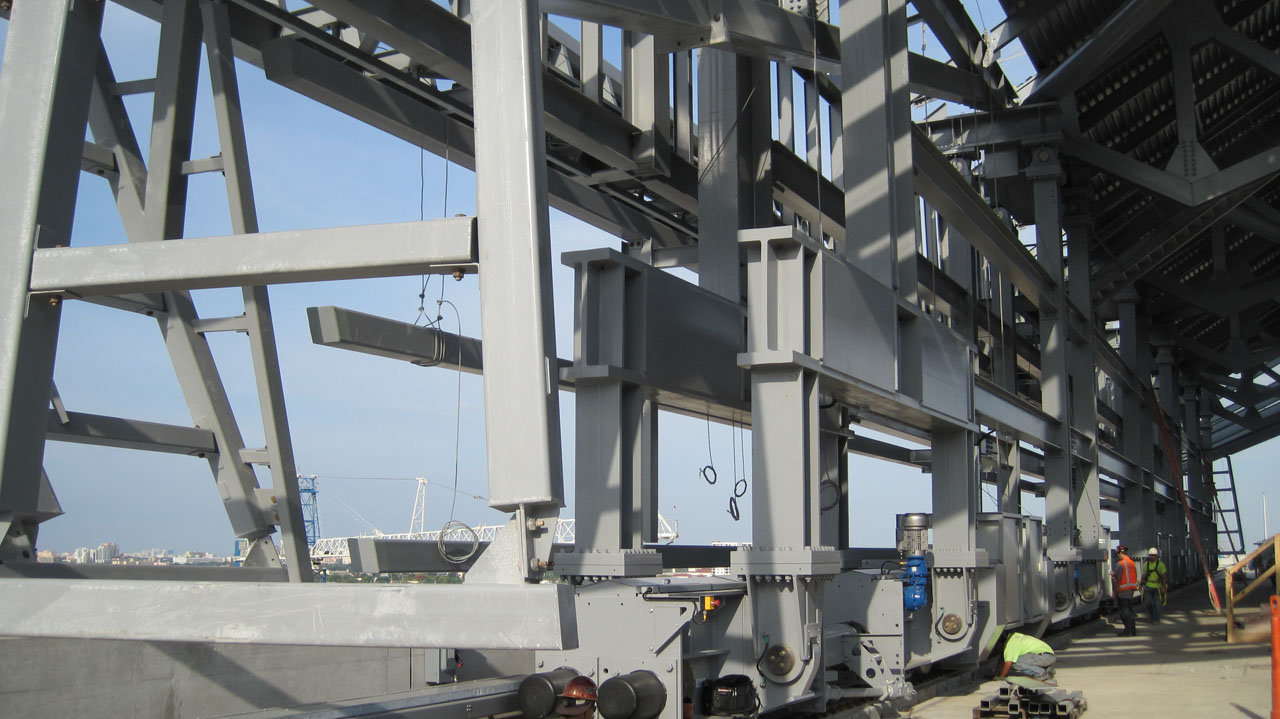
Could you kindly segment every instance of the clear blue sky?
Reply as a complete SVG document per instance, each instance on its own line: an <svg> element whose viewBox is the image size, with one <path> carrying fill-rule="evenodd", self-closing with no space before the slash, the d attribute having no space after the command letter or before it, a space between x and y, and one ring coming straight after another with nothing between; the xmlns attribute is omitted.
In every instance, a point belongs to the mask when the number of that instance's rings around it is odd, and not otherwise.
<svg viewBox="0 0 1280 719"><path fill-rule="evenodd" d="M418 314L419 277L272 287L272 303L298 471L319 476L322 535L347 536L375 527L387 533L408 531L416 485L410 478L423 475L439 486L453 483L456 374L311 344L305 313L308 306L331 304L412 322ZM443 160L268 82L257 68L238 63L260 224L263 231L404 221L474 213L474 176L457 166L450 168L446 185ZM160 548L230 552L233 538L205 462L190 458L49 442L45 463L67 515L42 525L40 547L62 551L114 540L126 551ZM55 379L69 410L187 425L191 422L154 319L72 301L65 306ZM740 523L726 513L729 484L707 486L696 472L707 460L707 425L702 421L664 414L660 427L661 512L678 523L683 543L749 539L750 503L744 501ZM929 476L897 465L852 457L853 543L871 546L892 544L894 513L931 510ZM486 495L482 388L479 377L462 377L458 518L473 524L500 523L504 517L470 495ZM158 25L109 3L103 35L119 81L153 77ZM560 252L617 244L616 239L552 210L551 217L558 354L571 357L571 272L557 263ZM210 339L249 447L263 443L245 337L219 334ZM73 241L78 246L126 241L106 181L82 174ZM187 228L189 237L230 234L225 189L218 173L192 176ZM1259 538L1262 522L1257 500L1275 450L1264 447L1242 454L1236 462L1247 538ZM444 280L445 297L458 306L463 334L480 335L477 279ZM193 158L218 152L206 72L202 69ZM573 394L561 394L561 414L568 506L563 516L573 515ZM195 292L202 317L241 313L237 289ZM721 478L732 473L735 438L731 428L710 426L712 450ZM126 99L141 145L146 148L151 95L137 95ZM428 492L427 525L438 526L448 518L450 491L434 485ZM982 2L988 27L1003 15L994 2ZM431 316L442 280L433 278L427 293ZM926 52L936 55L939 43L925 35ZM455 330L453 315L446 311L445 329ZM920 49L919 29L912 31L912 46ZM9 23L0 20L0 48ZM1010 72L1015 83L1031 72Z"/></svg>

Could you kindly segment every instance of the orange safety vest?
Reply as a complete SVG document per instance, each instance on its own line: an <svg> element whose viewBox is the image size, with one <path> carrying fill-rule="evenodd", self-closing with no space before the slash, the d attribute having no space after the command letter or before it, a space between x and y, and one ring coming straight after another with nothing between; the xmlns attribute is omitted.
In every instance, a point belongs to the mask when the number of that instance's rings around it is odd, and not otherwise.
<svg viewBox="0 0 1280 719"><path fill-rule="evenodd" d="M1132 591L1137 591L1139 582L1138 575L1138 570L1134 561L1128 557L1122 557L1119 561L1119 575L1117 587L1117 592Z"/></svg>

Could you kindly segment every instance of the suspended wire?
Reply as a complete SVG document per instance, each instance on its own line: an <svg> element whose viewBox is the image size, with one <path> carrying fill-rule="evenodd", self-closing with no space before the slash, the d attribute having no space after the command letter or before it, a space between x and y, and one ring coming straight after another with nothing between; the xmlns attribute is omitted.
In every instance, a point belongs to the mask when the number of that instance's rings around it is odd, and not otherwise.
<svg viewBox="0 0 1280 719"><path fill-rule="evenodd" d="M745 426L741 423L739 423L739 449L741 456L744 478L746 474L748 466L745 455Z"/></svg>
<svg viewBox="0 0 1280 719"><path fill-rule="evenodd" d="M740 520L740 513L737 500L745 496L748 489L748 481L746 477L747 467L745 456L745 431L740 423L731 420L731 437L735 446L730 449L734 454L734 482L732 494L728 500L728 512L735 522ZM738 471L738 461L741 457L741 475Z"/></svg>
<svg viewBox="0 0 1280 719"><path fill-rule="evenodd" d="M331 499L335 502L343 509L356 519L366 525L370 530L376 534L383 533L377 527L347 503L338 497L334 496Z"/></svg>
<svg viewBox="0 0 1280 719"><path fill-rule="evenodd" d="M351 476L317 475L317 478L329 480L374 481L388 481L392 482L411 481L416 481L420 478L414 477L392 477L384 476L380 477L366 476ZM448 485L437 483L431 480L424 480L429 486L451 491L476 500L486 502L488 501L488 497L467 492Z"/></svg>
<svg viewBox="0 0 1280 719"><path fill-rule="evenodd" d="M706 416L706 424L708 455L708 464L702 467L699 471L700 476L710 485L716 484L718 477L714 465L714 461L712 452L711 431L711 422L709 410Z"/></svg>
<svg viewBox="0 0 1280 719"><path fill-rule="evenodd" d="M420 321L426 319L425 327L433 327L435 323L428 318L425 308L425 301L426 291L429 285L430 275L423 274L421 278L420 292L418 293L419 305L417 309L417 315L413 323L416 327ZM440 348L437 347L432 359L429 363L431 367L438 363L442 358L438 357ZM443 279L441 283L443 286Z"/></svg>
<svg viewBox="0 0 1280 719"><path fill-rule="evenodd" d="M757 88L753 86L733 122L721 140L716 150L708 161L707 165L699 175L698 181L699 185L705 178L718 159L725 146L733 135L741 119L750 103Z"/></svg>
<svg viewBox="0 0 1280 719"><path fill-rule="evenodd" d="M420 222L425 220L425 149L420 147L419 158L419 201L418 205ZM419 301L418 314L414 321L415 326L425 315L424 299L428 281L428 275L424 274L421 277L421 287L418 295Z"/></svg>
<svg viewBox="0 0 1280 719"><path fill-rule="evenodd" d="M458 330L458 350L455 417L455 447L453 465L453 498L450 508L449 520L453 521L456 504L458 479L459 475L461 396L462 373L461 369L462 359L461 325L460 314L456 306L449 300L438 300L438 305L447 305L453 310Z"/></svg>
<svg viewBox="0 0 1280 719"><path fill-rule="evenodd" d="M441 306L448 305L454 313L457 330L458 348L456 371L455 440L453 464L453 493L450 508L449 518L443 526L438 539L438 549L441 556L452 564L462 564L473 558L479 550L479 534L471 527L465 523L455 519L456 502L458 493L457 488L459 477L460 451L462 362L462 334L460 313L455 304L443 298L443 279L441 297L437 302L437 323L442 320ZM452 555L448 551L445 538L452 530L470 534L470 547L460 555ZM442 330L438 328L437 335L442 334Z"/></svg>
<svg viewBox="0 0 1280 719"><path fill-rule="evenodd" d="M448 196L450 172L450 156L451 144L450 137L451 123L446 119L445 151L444 158L443 204L442 213L442 217L448 218Z"/></svg>

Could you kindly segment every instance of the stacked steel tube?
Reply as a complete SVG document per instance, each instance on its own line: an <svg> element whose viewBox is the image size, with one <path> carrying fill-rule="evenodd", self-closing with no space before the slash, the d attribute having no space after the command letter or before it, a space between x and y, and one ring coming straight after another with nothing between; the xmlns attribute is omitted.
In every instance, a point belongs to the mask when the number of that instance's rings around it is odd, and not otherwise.
<svg viewBox="0 0 1280 719"><path fill-rule="evenodd" d="M1031 690L1013 686L1003 686L994 694L983 697L973 711L973 719L1016 717L1023 719L1034 717L1044 717L1074 719L1081 716L1087 709L1087 702L1081 691L1070 691L1063 689L1041 690Z"/></svg>

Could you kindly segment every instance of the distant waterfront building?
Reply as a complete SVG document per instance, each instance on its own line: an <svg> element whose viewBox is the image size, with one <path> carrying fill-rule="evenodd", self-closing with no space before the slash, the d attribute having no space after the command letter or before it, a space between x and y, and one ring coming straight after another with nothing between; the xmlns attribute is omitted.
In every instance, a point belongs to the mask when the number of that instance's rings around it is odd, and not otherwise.
<svg viewBox="0 0 1280 719"><path fill-rule="evenodd" d="M57 556L50 550L42 550L37 552L37 561L40 563L53 563L57 562Z"/></svg>
<svg viewBox="0 0 1280 719"><path fill-rule="evenodd" d="M76 549L73 555L73 561L77 563L87 564L95 562L94 554L95 554L94 550L86 547L81 547Z"/></svg>
<svg viewBox="0 0 1280 719"><path fill-rule="evenodd" d="M117 544L113 542L102 542L94 552L94 563L105 564L109 564L121 555Z"/></svg>

